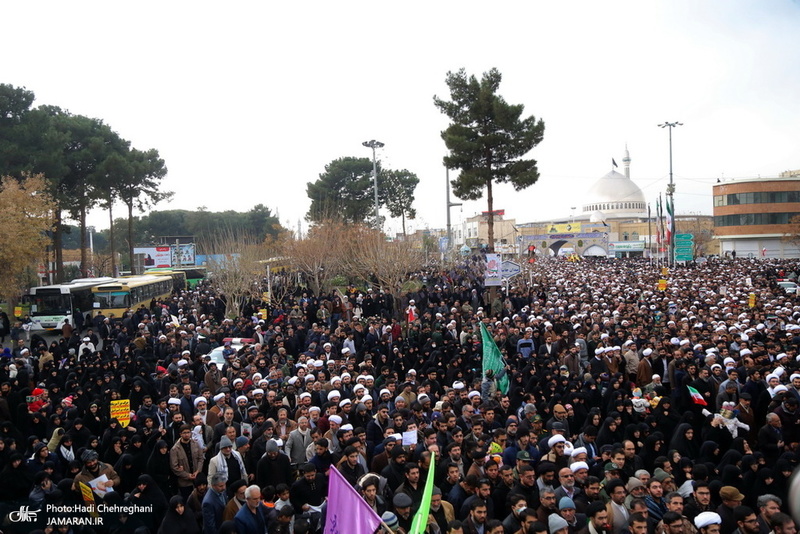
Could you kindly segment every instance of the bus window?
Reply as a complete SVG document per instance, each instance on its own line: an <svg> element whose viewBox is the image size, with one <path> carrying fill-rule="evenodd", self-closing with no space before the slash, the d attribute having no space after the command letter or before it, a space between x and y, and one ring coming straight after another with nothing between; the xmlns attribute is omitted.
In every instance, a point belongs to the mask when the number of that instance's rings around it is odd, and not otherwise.
<svg viewBox="0 0 800 534"><path fill-rule="evenodd" d="M129 293L125 292L95 292L95 307L103 309L108 308L126 308L130 306L130 300Z"/></svg>
<svg viewBox="0 0 800 534"><path fill-rule="evenodd" d="M28 297L31 307L31 312L33 316L43 316L60 315L64 314L68 315L72 313L70 302L70 296L63 294L58 294L54 295L40 295Z"/></svg>

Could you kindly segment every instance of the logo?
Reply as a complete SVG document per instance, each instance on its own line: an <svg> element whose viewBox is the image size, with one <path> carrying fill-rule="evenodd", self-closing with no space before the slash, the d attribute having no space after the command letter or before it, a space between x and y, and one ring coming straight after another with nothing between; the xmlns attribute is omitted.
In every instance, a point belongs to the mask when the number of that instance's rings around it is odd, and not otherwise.
<svg viewBox="0 0 800 534"><path fill-rule="evenodd" d="M21 506L18 511L13 511L9 513L9 520L12 522L35 522L37 519L37 515L42 509L33 510L29 510L29 506Z"/></svg>

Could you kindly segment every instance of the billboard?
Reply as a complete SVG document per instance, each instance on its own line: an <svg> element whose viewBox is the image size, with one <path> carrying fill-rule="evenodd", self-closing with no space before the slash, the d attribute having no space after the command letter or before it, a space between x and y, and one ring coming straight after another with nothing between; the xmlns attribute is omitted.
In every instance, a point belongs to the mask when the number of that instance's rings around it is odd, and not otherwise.
<svg viewBox="0 0 800 534"><path fill-rule="evenodd" d="M143 257L143 264L144 268L168 268L172 266L172 261L171 246L157 246L155 247L138 247L134 248L134 254L137 255L141 254Z"/></svg>
<svg viewBox="0 0 800 534"><path fill-rule="evenodd" d="M134 255L142 257L142 265L145 269L150 268L169 268L181 266L194 266L196 261L195 253L196 251L195 244L181 244L179 245L170 245L146 247L138 247L134 248Z"/></svg>
<svg viewBox="0 0 800 534"><path fill-rule="evenodd" d="M172 259L172 267L181 266L194 266L196 261L195 252L196 252L194 244L171 245Z"/></svg>
<svg viewBox="0 0 800 534"><path fill-rule="evenodd" d="M547 226L547 234L562 234L577 233L581 233L581 222L576 222L575 223L555 224L551 224Z"/></svg>

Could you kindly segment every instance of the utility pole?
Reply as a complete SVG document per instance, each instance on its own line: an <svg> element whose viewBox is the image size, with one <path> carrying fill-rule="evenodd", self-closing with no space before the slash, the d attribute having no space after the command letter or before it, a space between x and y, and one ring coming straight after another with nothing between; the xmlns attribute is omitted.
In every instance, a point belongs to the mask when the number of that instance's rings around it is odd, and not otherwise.
<svg viewBox="0 0 800 534"><path fill-rule="evenodd" d="M379 141L373 140L362 142L362 145L372 149L373 157L373 174L374 196L375 225L376 229L380 229L379 208L377 176L376 153L376 148L381 148L386 145Z"/></svg>
<svg viewBox="0 0 800 534"><path fill-rule="evenodd" d="M647 247L649 260L650 265L652 266L652 242L651 219L651 210L650 203L647 204L648 222L648 243Z"/></svg>
<svg viewBox="0 0 800 534"><path fill-rule="evenodd" d="M672 128L683 125L683 123L677 122L665 122L657 126L669 129L669 184L667 190L667 195L669 199L669 203L668 208L671 207L672 213L670 214L668 209L668 213L670 216L670 237L668 245L669 251L669 259L668 264L673 267L675 260L674 240L675 228L675 213L674 196L675 186L673 180L672 135Z"/></svg>
<svg viewBox="0 0 800 534"><path fill-rule="evenodd" d="M450 195L449 169L446 167L446 205L447 207L446 211L447 215L446 220L446 227L448 243L448 248L452 248L451 216L450 212L450 208L456 206L461 206L462 203L451 202Z"/></svg>

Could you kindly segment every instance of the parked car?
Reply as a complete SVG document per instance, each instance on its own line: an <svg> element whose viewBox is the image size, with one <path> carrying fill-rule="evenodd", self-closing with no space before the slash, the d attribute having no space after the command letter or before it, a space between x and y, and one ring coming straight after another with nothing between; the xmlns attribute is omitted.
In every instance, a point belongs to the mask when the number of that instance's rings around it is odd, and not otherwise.
<svg viewBox="0 0 800 534"><path fill-rule="evenodd" d="M230 342L230 347L236 352L246 345L254 344L255 340L251 338L223 338L223 345L215 348L209 353L211 360L216 363L220 370L226 362L223 353L226 344Z"/></svg>
<svg viewBox="0 0 800 534"><path fill-rule="evenodd" d="M777 283L779 287L781 287L788 294L797 294L798 284L794 282L787 280L779 280Z"/></svg>

